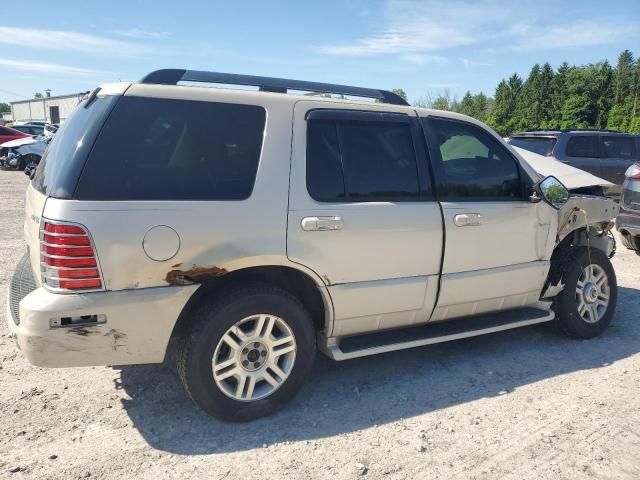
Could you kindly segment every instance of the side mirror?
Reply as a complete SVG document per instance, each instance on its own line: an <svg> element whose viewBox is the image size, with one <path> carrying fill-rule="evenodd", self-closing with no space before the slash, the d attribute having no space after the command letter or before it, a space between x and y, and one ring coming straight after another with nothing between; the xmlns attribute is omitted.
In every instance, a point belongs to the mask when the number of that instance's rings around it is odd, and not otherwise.
<svg viewBox="0 0 640 480"><path fill-rule="evenodd" d="M534 192L531 198L533 202L535 198L538 201L543 200L554 208L559 209L568 201L570 194L566 187L556 178L552 176L548 176L534 186Z"/></svg>

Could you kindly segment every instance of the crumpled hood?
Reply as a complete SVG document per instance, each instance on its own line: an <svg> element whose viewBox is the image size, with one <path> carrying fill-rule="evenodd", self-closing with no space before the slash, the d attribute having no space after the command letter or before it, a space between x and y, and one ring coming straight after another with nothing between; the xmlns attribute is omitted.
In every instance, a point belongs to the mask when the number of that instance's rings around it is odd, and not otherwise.
<svg viewBox="0 0 640 480"><path fill-rule="evenodd" d="M37 142L37 140L32 137L26 137L22 138L13 140L0 144L1 149L2 148L14 148L20 146Z"/></svg>
<svg viewBox="0 0 640 480"><path fill-rule="evenodd" d="M614 184L601 178L579 169L558 161L552 158L546 157L512 145L510 146L526 161L528 165L542 177L550 176L554 176L564 184L567 189L571 190L585 187L598 186L610 186Z"/></svg>

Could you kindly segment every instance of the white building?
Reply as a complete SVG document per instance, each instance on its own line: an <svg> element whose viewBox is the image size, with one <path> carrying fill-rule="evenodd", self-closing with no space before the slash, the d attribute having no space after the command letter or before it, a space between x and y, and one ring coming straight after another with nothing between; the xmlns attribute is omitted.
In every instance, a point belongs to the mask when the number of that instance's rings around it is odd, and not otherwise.
<svg viewBox="0 0 640 480"><path fill-rule="evenodd" d="M51 123L59 123L68 117L82 99L85 93L80 93L57 96L49 96L41 98L11 102L12 114L12 118L14 122L25 121L45 121Z"/></svg>

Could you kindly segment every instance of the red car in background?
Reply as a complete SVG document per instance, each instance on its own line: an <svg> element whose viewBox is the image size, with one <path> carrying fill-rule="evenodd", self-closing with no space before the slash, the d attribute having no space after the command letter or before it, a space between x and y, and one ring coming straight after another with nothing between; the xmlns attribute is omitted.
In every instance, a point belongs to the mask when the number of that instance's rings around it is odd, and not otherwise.
<svg viewBox="0 0 640 480"><path fill-rule="evenodd" d="M0 126L0 147L4 143L13 140L30 136L30 135L24 133L5 126Z"/></svg>

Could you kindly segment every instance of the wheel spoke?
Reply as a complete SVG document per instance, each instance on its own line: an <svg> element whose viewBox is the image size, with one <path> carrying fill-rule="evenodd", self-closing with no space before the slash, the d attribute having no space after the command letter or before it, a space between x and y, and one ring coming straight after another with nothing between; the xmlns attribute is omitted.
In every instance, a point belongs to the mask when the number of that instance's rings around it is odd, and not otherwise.
<svg viewBox="0 0 640 480"><path fill-rule="evenodd" d="M580 304L578 306L578 311L581 316L581 317L585 318L586 309L587 309L586 303L582 302L580 302Z"/></svg>
<svg viewBox="0 0 640 480"><path fill-rule="evenodd" d="M223 381L233 376L237 376L241 374L240 370L236 367L222 372L214 373L214 378L219 382Z"/></svg>
<svg viewBox="0 0 640 480"><path fill-rule="evenodd" d="M268 317L265 316L261 329L256 331L256 335L262 338L267 339L271 337L274 325L275 325L275 318L270 316Z"/></svg>
<svg viewBox="0 0 640 480"><path fill-rule="evenodd" d="M592 320L594 323L598 321L599 320L599 316L597 307L595 303L590 305L590 309Z"/></svg>
<svg viewBox="0 0 640 480"><path fill-rule="evenodd" d="M291 337L280 340L277 345L273 345L273 354L276 356L280 356L293 351L296 349L295 343Z"/></svg>
<svg viewBox="0 0 640 480"><path fill-rule="evenodd" d="M236 363L236 358L232 357L228 359L214 364L214 375L218 375L220 372L225 370Z"/></svg>
<svg viewBox="0 0 640 480"><path fill-rule="evenodd" d="M282 381L282 377L278 378L277 376L272 373L273 367L270 367L265 370L263 378L266 381L270 384L275 388L279 386Z"/></svg>
<svg viewBox="0 0 640 480"><path fill-rule="evenodd" d="M255 388L256 382L256 377L253 376L249 376L245 394L244 397L245 399L249 400L253 398L253 393Z"/></svg>
<svg viewBox="0 0 640 480"><path fill-rule="evenodd" d="M245 374L241 374L239 377L237 385L235 394L237 398L243 398L243 394L245 389L245 386L249 378L249 376Z"/></svg>

